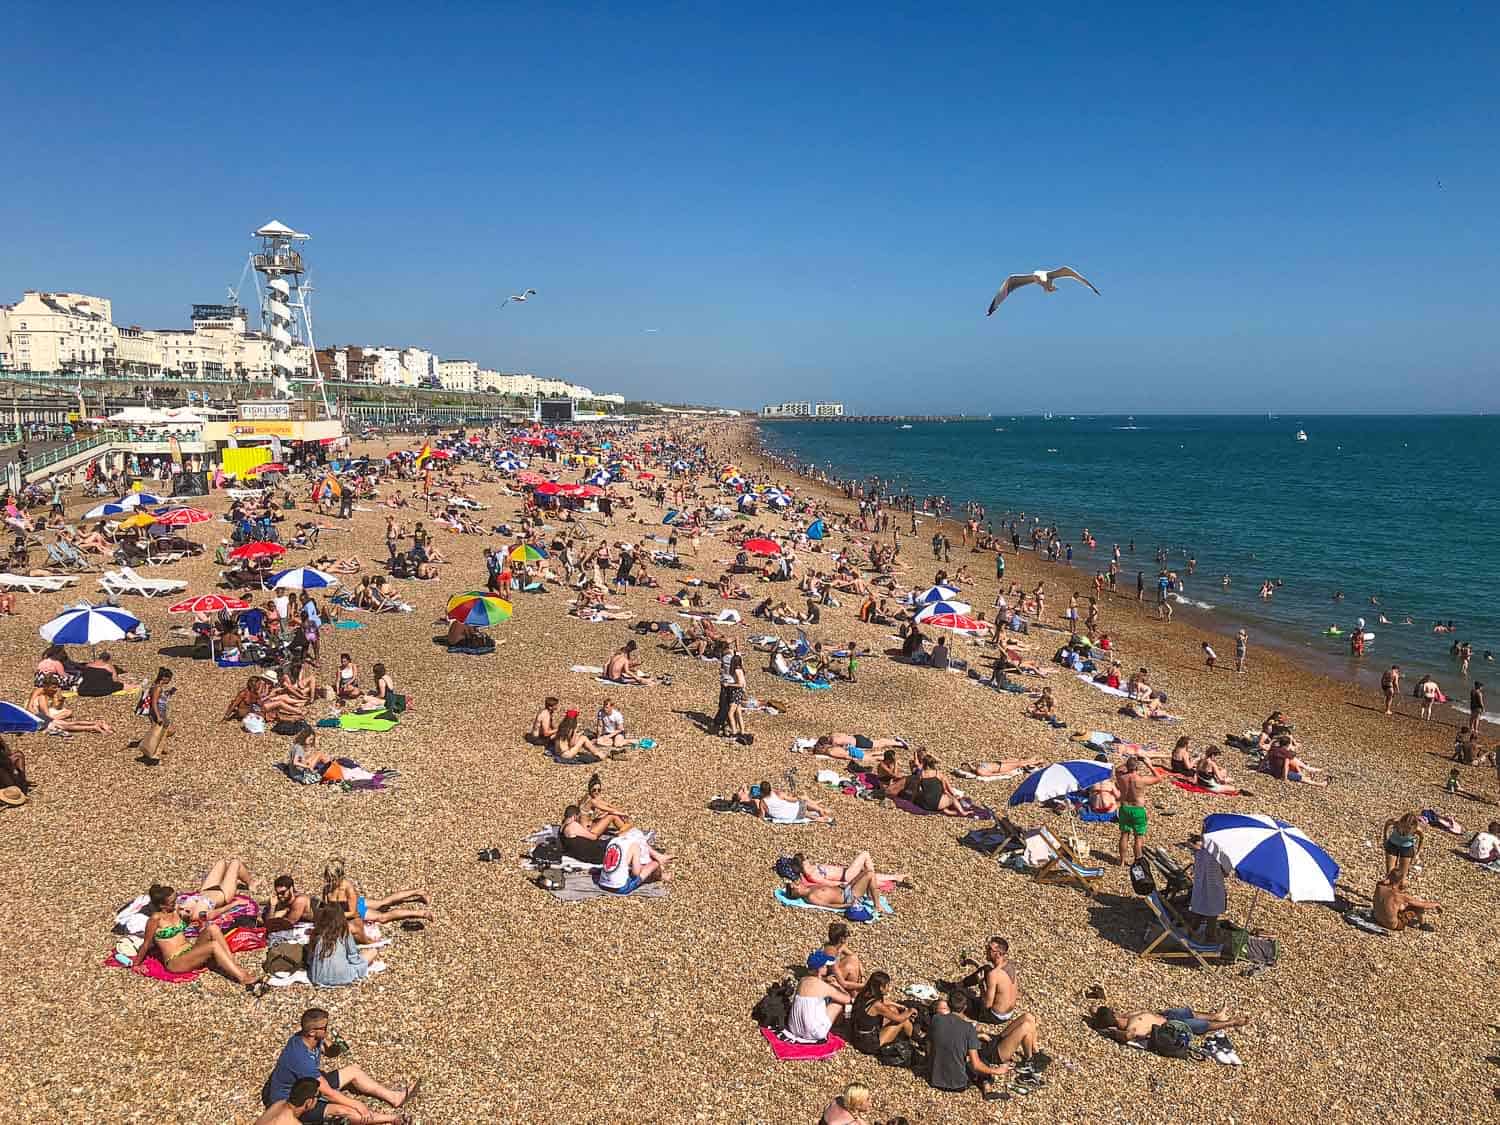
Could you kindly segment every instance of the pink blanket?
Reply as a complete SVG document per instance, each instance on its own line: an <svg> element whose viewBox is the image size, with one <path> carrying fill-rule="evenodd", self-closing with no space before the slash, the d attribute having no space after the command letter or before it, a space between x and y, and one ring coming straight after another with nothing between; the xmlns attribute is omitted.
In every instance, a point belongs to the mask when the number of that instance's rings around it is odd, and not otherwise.
<svg viewBox="0 0 1500 1125"><path fill-rule="evenodd" d="M129 968L132 972L149 979L170 983L184 983L196 980L205 970L200 969L182 973L171 971L154 955L150 955L133 967L125 965L113 952L104 959L103 964L107 967ZM225 934L226 943L234 953L249 952L266 948L267 944L265 929L242 927Z"/></svg>
<svg viewBox="0 0 1500 1125"><path fill-rule="evenodd" d="M845 1041L831 1032L826 1042L812 1044L790 1042L782 1038L770 1028L762 1027L761 1032L777 1059L782 1061L791 1060L816 1060L828 1058L845 1047Z"/></svg>

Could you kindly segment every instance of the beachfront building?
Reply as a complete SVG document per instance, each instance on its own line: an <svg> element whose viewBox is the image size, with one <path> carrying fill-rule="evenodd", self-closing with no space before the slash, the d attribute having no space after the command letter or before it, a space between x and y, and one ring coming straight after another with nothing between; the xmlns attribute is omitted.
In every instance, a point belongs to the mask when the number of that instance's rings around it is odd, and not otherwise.
<svg viewBox="0 0 1500 1125"><path fill-rule="evenodd" d="M842 417L844 413L844 404L840 402L816 402L813 408L813 417Z"/></svg>
<svg viewBox="0 0 1500 1125"><path fill-rule="evenodd" d="M440 386L445 390L473 392L478 389L479 366L475 361L463 359L439 360L438 367L438 378Z"/></svg>
<svg viewBox="0 0 1500 1125"><path fill-rule="evenodd" d="M811 417L813 413L813 403L805 401L794 401L777 404L768 404L763 407L761 413L763 417L780 417L784 418L799 417Z"/></svg>
<svg viewBox="0 0 1500 1125"><path fill-rule="evenodd" d="M26 291L19 302L9 308L6 320L8 343L0 340L0 351L6 354L6 366L14 370L47 371L74 371L87 374L105 374L113 364L116 347L110 300L80 293Z"/></svg>
<svg viewBox="0 0 1500 1125"><path fill-rule="evenodd" d="M438 382L438 370L439 358L435 353L417 347L407 347L400 350L400 385L410 387L429 386Z"/></svg>

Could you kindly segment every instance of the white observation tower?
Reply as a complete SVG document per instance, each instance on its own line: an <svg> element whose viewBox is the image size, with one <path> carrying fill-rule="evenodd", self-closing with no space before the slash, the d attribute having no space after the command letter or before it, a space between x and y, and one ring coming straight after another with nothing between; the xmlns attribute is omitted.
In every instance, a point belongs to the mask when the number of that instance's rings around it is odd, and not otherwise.
<svg viewBox="0 0 1500 1125"><path fill-rule="evenodd" d="M263 279L261 298L262 326L270 341L270 357L275 394L279 397L292 397L291 382L302 373L296 352L304 348L307 359L304 377L316 385L327 416L332 417L317 360L308 297L312 287L304 279L304 265L298 244L309 239L310 235L298 232L273 219L253 233L262 242L259 251L252 254L250 264Z"/></svg>

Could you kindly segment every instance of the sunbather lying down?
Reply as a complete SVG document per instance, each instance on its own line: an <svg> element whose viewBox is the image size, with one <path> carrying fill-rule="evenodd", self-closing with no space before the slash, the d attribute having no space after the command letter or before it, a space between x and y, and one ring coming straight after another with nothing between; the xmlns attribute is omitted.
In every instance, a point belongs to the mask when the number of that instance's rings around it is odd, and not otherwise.
<svg viewBox="0 0 1500 1125"><path fill-rule="evenodd" d="M874 869L873 861L868 851L861 851L847 864L813 863L801 852L792 857L793 864L800 875L800 881L813 886L845 887L858 882ZM911 888L914 884L910 875L903 872L886 873L874 871L874 883L882 893L899 886Z"/></svg>
<svg viewBox="0 0 1500 1125"><path fill-rule="evenodd" d="M1042 759L1003 759L995 761L961 762L958 768L960 772L979 777L990 777L1006 775L1022 770L1030 771L1041 768L1046 762Z"/></svg>
<svg viewBox="0 0 1500 1125"><path fill-rule="evenodd" d="M1199 1013L1188 1007L1118 1013L1108 1006L1100 1005L1091 1011L1089 1019L1090 1026L1119 1043L1142 1042L1148 1039L1153 1028L1172 1020L1184 1022L1195 1036L1240 1027L1249 1022L1249 1016L1233 1016L1225 1008L1212 1012Z"/></svg>
<svg viewBox="0 0 1500 1125"><path fill-rule="evenodd" d="M805 739L794 744L790 752L799 753L806 752L836 760L861 762L872 754L895 748L906 748L908 744L904 738L883 738L843 732L832 732L817 738L810 747L805 744Z"/></svg>
<svg viewBox="0 0 1500 1125"><path fill-rule="evenodd" d="M816 906L835 909L845 909L866 901L874 910L881 911L880 894L873 872L865 872L852 882L845 884L815 884L801 878L784 884L784 892L787 898L802 900ZM888 914L891 908L884 908Z"/></svg>

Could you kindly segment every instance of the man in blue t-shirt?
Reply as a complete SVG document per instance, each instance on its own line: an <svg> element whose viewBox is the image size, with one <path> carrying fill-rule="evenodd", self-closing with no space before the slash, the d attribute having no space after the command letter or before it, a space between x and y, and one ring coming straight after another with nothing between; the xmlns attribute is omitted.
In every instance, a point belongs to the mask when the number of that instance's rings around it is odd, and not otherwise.
<svg viewBox="0 0 1500 1125"><path fill-rule="evenodd" d="M402 1090L389 1088L374 1080L360 1067L351 1065L325 1072L321 1068L323 1045L328 1036L329 1013L322 1008L309 1008L302 1013L299 1032L288 1040L262 1090L262 1102L266 1107L289 1099L294 1084L301 1080L317 1080L320 1095L312 1109L301 1116L302 1121L316 1124L325 1120L325 1115L348 1117L365 1125L397 1125L403 1120L404 1114L375 1112L342 1092L346 1090L377 1099L396 1109L407 1106L420 1089L420 1077Z"/></svg>

